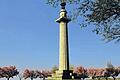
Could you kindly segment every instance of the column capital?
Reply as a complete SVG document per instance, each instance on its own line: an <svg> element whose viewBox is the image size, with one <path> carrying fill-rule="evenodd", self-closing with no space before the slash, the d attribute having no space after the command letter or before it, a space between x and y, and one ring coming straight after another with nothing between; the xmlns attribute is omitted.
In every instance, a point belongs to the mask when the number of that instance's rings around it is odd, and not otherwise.
<svg viewBox="0 0 120 80"><path fill-rule="evenodd" d="M61 2L60 6L61 4L60 17L55 21L59 23L61 22L63 22L67 23L71 21L72 20L67 17L67 12L65 8L66 4L66 2L62 1L64 2Z"/></svg>
<svg viewBox="0 0 120 80"><path fill-rule="evenodd" d="M59 18L55 21L59 23L61 22L63 22L67 23L71 21L72 20L66 17L62 17L60 18Z"/></svg>

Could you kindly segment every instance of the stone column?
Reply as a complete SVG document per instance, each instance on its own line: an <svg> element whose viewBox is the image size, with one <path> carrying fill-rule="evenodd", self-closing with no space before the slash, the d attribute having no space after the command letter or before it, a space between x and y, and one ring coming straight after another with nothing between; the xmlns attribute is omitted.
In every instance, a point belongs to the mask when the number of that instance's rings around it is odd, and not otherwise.
<svg viewBox="0 0 120 80"><path fill-rule="evenodd" d="M66 3L61 3L61 7L60 16L56 21L60 24L60 37L59 41L60 39L59 44L59 71L68 70L69 70L69 54L68 41L68 31L67 26L68 28L67 23L71 20L67 18L67 10L66 12L65 7Z"/></svg>
<svg viewBox="0 0 120 80"><path fill-rule="evenodd" d="M73 75L73 71L71 70L69 70L69 53L68 38L68 24L67 26L68 22L69 22L72 20L67 17L67 12L65 8L66 3L63 1L61 4L60 16L59 17L56 21L57 22L60 24L60 31L59 46L59 69L60 70L56 71L56 73L52 75L51 79L49 78L48 80L72 80L73 78L72 79Z"/></svg>

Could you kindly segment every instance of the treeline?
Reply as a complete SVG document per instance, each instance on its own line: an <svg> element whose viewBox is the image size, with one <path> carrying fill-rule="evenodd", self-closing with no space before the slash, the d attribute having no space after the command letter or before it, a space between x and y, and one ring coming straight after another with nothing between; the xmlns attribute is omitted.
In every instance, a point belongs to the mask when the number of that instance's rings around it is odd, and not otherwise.
<svg viewBox="0 0 120 80"><path fill-rule="evenodd" d="M50 70L35 70L25 69L21 75L20 73L16 67L14 66L8 66L6 67L1 67L0 70L0 78L7 78L5 79L10 80L10 78L13 78L15 76L19 77L19 80L30 78L32 80L38 78L43 78L43 80L45 80L45 78L49 77L47 76L52 76L52 71Z"/></svg>
<svg viewBox="0 0 120 80"><path fill-rule="evenodd" d="M117 68L112 67L108 68L85 68L81 66L74 68L73 72L76 77L79 77L79 79L84 78L82 79L89 78L93 79L97 78L99 80L102 78L106 78L104 79L108 80L109 77L111 77L115 80L116 78L120 73L120 67L115 67Z"/></svg>
<svg viewBox="0 0 120 80"><path fill-rule="evenodd" d="M10 66L8 67L1 67L0 70L0 78L7 78L7 80L11 79L9 78L13 78L13 77L18 75L19 73L15 66Z"/></svg>
<svg viewBox="0 0 120 80"><path fill-rule="evenodd" d="M19 77L20 80L24 79L28 79L28 78L32 80L38 78L40 78L44 80L48 77L51 77L53 73L54 75L56 70L57 72L58 68L59 67L55 67L50 70L35 70L25 69L22 73L21 75L20 73L16 67L14 66L9 66L7 67L1 67L0 70L0 78L6 78L8 80L11 78L13 78L15 76ZM83 79L88 78L101 80L99 79L104 78L107 80L110 76L111 77L115 80L116 78L120 73L120 67L116 67L100 68L84 68L83 66L80 66L72 68L73 72L73 76L80 80Z"/></svg>

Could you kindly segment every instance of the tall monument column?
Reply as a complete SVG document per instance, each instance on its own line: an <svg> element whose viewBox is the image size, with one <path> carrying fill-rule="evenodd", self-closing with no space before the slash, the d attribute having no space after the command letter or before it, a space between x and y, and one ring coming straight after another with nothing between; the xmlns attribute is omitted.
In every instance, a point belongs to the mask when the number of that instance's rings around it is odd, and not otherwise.
<svg viewBox="0 0 120 80"><path fill-rule="evenodd" d="M60 24L60 37L59 41L60 39L59 44L59 68L60 72L62 70L69 70L69 53L68 40L68 31L67 27L69 27L67 25L70 20L70 19L67 18L67 10L66 12L65 7L66 3L61 3L61 7L60 16L56 21L57 22Z"/></svg>
<svg viewBox="0 0 120 80"><path fill-rule="evenodd" d="M61 0L61 6L60 15L58 19L55 21L57 22L60 24L59 28L60 26L60 30L59 33L60 31L59 46L59 70L52 74L52 77L49 77L48 80L76 80L74 79L78 80L80 78L77 78L75 74L74 75L73 70L69 70L69 53L68 38L68 25L67 24L72 20L67 17L67 12L65 8L66 5L65 0Z"/></svg>
<svg viewBox="0 0 120 80"><path fill-rule="evenodd" d="M67 17L67 12L65 8L66 4L67 3L63 2L61 4L61 8L60 15L58 19L55 21L58 22L60 25L60 32L59 47L59 71L57 71L57 76L58 74L60 78L61 77L63 79L71 79L72 77L73 76L69 74L73 72L69 70L69 53L68 38L68 24L67 26L68 22L69 22L72 20Z"/></svg>
<svg viewBox="0 0 120 80"><path fill-rule="evenodd" d="M74 79L73 70L69 70L69 53L68 38L68 25L67 24L72 20L67 17L67 12L65 8L66 4L64 0L61 0L61 6L60 15L58 19L55 21L58 22L60 26L59 25L60 29L59 34L60 32L59 36L60 34L59 43L59 70L52 74L52 77L48 78L48 80L73 80Z"/></svg>

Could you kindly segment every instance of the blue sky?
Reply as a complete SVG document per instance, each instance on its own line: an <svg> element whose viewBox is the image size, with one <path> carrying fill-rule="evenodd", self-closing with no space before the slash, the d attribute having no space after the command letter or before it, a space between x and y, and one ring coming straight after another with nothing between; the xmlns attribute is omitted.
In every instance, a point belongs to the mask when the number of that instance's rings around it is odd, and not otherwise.
<svg viewBox="0 0 120 80"><path fill-rule="evenodd" d="M0 67L4 66L15 65L17 68L22 69L28 68L37 69L45 69L50 68L55 65L58 65L59 49L59 24L55 22L55 19L57 19L59 15L59 6L58 8L54 8L46 4L45 0L0 0ZM120 57L120 43L115 44L114 42L106 43L104 43L106 42L101 40L101 37L92 32L90 28L81 29L79 25L78 24L74 22L70 22L69 27L69 38L70 64L78 66L78 65L82 65L86 67L105 67L107 61L111 61L113 65L118 66L120 65L120 61L119 63Z"/></svg>

